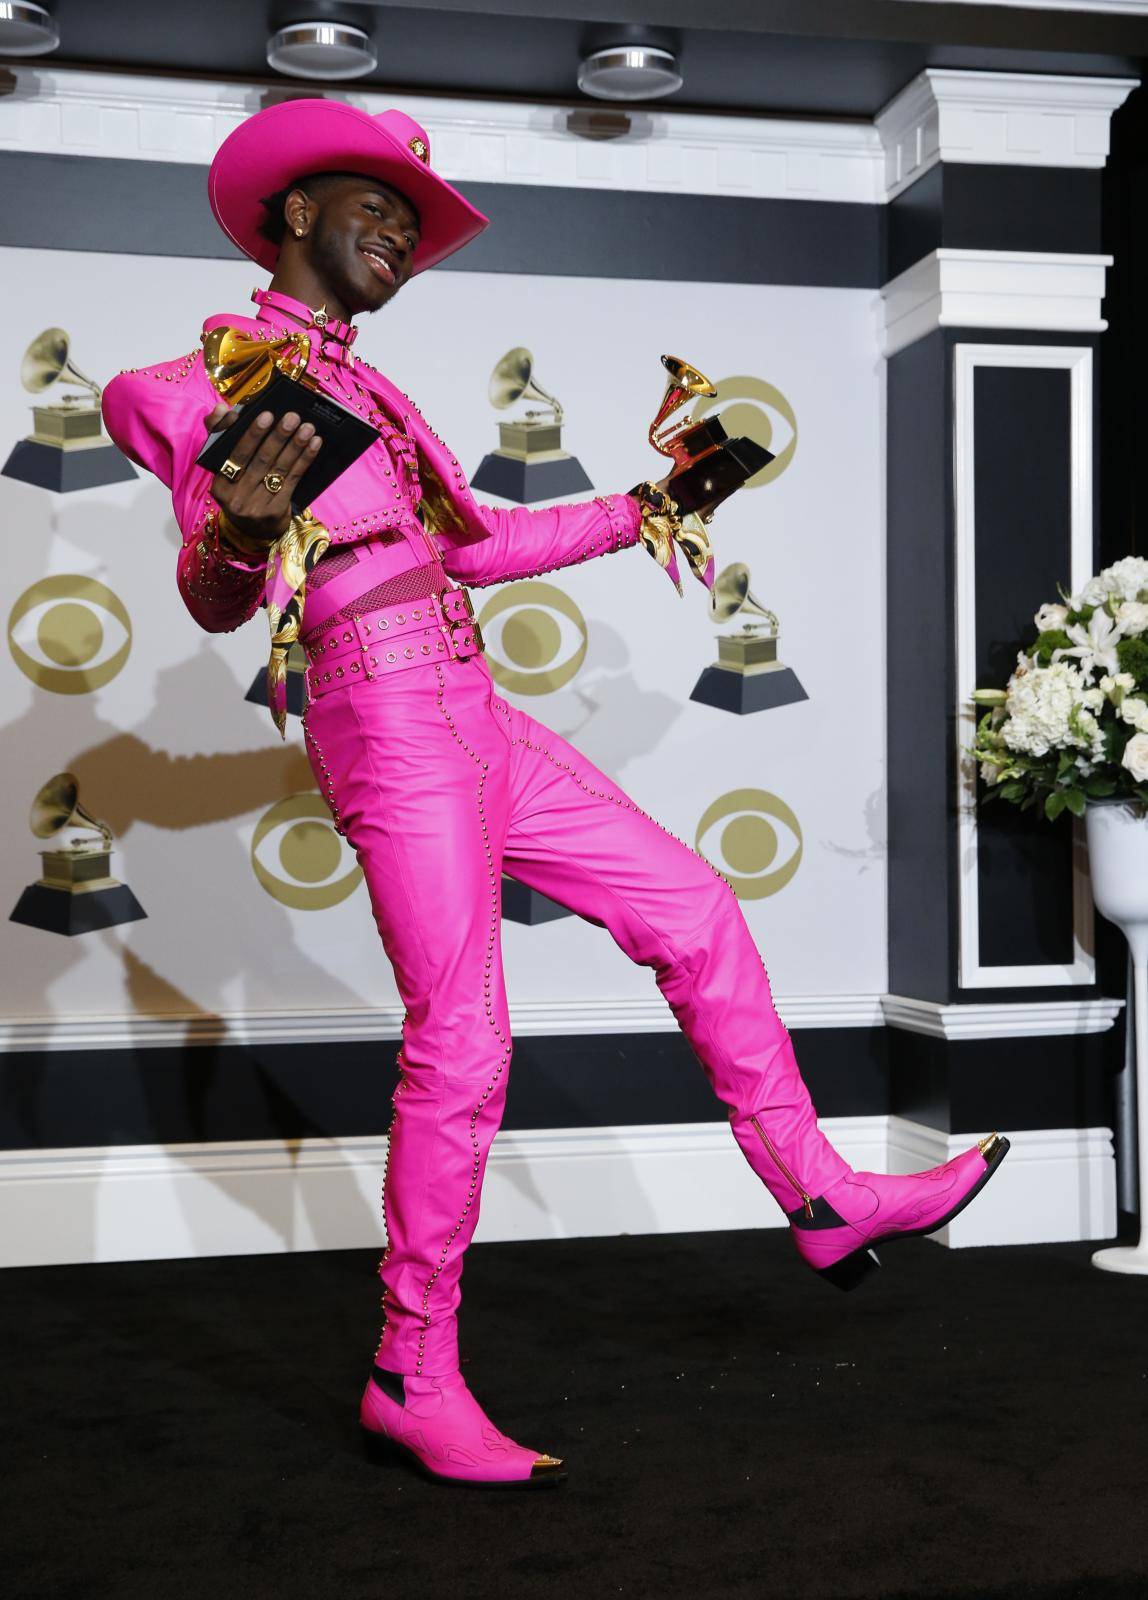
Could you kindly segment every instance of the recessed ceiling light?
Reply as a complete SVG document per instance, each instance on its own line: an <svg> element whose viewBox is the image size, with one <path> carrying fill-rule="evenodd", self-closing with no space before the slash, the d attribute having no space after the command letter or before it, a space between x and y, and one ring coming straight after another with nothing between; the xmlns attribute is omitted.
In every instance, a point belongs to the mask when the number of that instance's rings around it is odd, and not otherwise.
<svg viewBox="0 0 1148 1600"><path fill-rule="evenodd" d="M377 54L369 35L359 28L343 23L317 22L298 22L280 29L268 39L267 58L269 66L286 75L308 79L335 80L353 79L370 74L377 65Z"/></svg>
<svg viewBox="0 0 1148 1600"><path fill-rule="evenodd" d="M54 17L42 6L27 0L0 0L0 53L17 56L34 56L48 53L57 48L60 42L59 27Z"/></svg>
<svg viewBox="0 0 1148 1600"><path fill-rule="evenodd" d="M585 93L604 99L634 101L655 98L669 94L681 87L683 80L675 54L667 50L643 45L619 45L598 50L584 59L579 69L578 86Z"/></svg>

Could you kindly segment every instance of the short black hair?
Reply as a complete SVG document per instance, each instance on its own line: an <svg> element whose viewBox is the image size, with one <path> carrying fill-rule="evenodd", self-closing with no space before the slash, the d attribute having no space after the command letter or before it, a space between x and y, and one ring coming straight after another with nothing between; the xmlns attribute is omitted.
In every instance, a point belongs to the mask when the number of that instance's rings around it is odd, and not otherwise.
<svg viewBox="0 0 1148 1600"><path fill-rule="evenodd" d="M403 193L393 186L363 173L334 171L328 171L303 176L260 200L265 212L258 229L261 236L277 247L281 246L286 233L285 202L294 190L302 190L310 199L320 199L323 189L333 181L355 180L396 193ZM418 217L417 209L407 195L403 196Z"/></svg>

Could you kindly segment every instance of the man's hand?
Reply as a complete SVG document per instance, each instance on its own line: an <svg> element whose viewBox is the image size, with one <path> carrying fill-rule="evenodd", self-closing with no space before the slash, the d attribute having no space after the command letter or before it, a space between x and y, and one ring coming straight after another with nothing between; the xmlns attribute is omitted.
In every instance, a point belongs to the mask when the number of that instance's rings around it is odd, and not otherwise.
<svg viewBox="0 0 1148 1600"><path fill-rule="evenodd" d="M211 495L236 529L250 538L270 544L285 532L291 520L291 499L293 489L318 452L323 441L309 422L301 424L297 413L287 412L273 428L273 414L264 410L237 443L230 459L242 469L234 479L217 473L212 482ZM221 400L204 419L207 431L214 431L233 409ZM268 489L264 478L275 473L284 481L275 494Z"/></svg>

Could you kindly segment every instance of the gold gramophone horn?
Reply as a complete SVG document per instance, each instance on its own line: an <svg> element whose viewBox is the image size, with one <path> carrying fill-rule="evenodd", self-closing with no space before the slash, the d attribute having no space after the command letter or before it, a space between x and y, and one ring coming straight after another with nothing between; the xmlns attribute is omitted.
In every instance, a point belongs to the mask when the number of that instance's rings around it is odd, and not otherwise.
<svg viewBox="0 0 1148 1600"><path fill-rule="evenodd" d="M110 846L112 839L111 829L106 824L91 816L78 802L78 782L73 774L65 772L56 775L47 781L36 794L30 812L30 828L37 838L48 838L69 825L81 825L98 830Z"/></svg>
<svg viewBox="0 0 1148 1600"><path fill-rule="evenodd" d="M562 423L563 409L559 401L540 387L533 377L533 354L526 347L514 347L498 361L492 373L489 386L489 400L498 409L504 409L521 398L540 400L554 408L554 423ZM527 416L535 415L528 411Z"/></svg>
<svg viewBox="0 0 1148 1600"><path fill-rule="evenodd" d="M278 371L296 380L303 380L311 348L306 333L300 330L275 340L262 340L240 331L220 325L201 335L206 373L217 393L234 405L246 402L267 387Z"/></svg>
<svg viewBox="0 0 1148 1600"><path fill-rule="evenodd" d="M742 563L732 563L719 572L714 582L710 598L711 616L714 623L725 622L737 614L763 616L776 632L779 628L778 617L753 595L749 588L750 576L748 567Z"/></svg>
<svg viewBox="0 0 1148 1600"><path fill-rule="evenodd" d="M45 330L30 343L22 359L20 377L25 390L34 394L42 392L61 379L66 382L88 390L98 399L102 393L100 385L83 374L69 359L69 336L63 328L53 327Z"/></svg>
<svg viewBox="0 0 1148 1600"><path fill-rule="evenodd" d="M717 389L699 370L674 356L663 354L661 360L670 376L662 401L649 429L649 442L663 454L672 454L665 446L667 440L662 430L667 418L690 398L717 396Z"/></svg>

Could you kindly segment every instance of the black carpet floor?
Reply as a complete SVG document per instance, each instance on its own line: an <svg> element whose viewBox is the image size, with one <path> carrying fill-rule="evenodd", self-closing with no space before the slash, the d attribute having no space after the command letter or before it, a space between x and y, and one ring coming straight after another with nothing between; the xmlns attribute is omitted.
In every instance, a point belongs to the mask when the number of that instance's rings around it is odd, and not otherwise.
<svg viewBox="0 0 1148 1600"><path fill-rule="evenodd" d="M1043 1597L1148 1596L1148 1282L1096 1272L1083 1245L949 1252L926 1240L888 1248L883 1271L853 1295L841 1295L796 1264L786 1234L773 1231L474 1246L465 1277L466 1377L499 1426L525 1444L566 1457L570 1480L557 1490L512 1494L436 1487L402 1465L369 1462L356 1429L357 1401L376 1337L377 1256L357 1252L10 1271L2 1276L4 1480L0 1489L0 1592L10 1600L331 1600L557 1596L564 1600L636 1597Z"/></svg>

